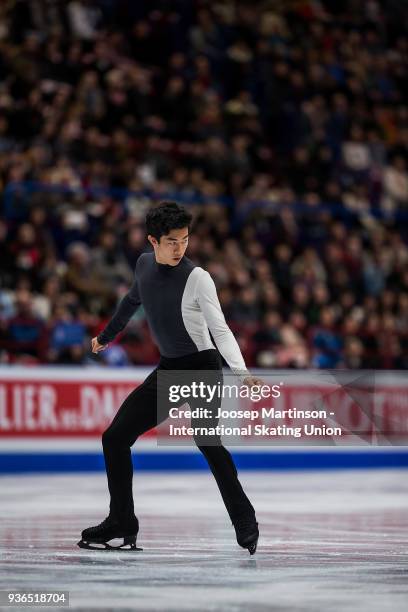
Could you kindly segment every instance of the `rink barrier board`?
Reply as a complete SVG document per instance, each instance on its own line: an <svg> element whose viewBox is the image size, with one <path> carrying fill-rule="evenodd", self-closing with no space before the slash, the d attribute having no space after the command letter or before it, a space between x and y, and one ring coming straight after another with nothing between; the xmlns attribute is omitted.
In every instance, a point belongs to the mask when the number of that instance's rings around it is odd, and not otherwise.
<svg viewBox="0 0 408 612"><path fill-rule="evenodd" d="M104 463L101 451L101 433L114 415L123 398L151 372L151 368L82 368L38 367L28 368L0 366L0 473L104 471ZM243 448L229 447L240 470L345 469L408 467L408 446L372 447L298 447L270 446ZM199 451L192 446L186 450L179 447L158 447L152 430L140 438L134 448L133 461L137 470L208 470L207 463ZM402 432L406 437L402 443L408 444L408 398L408 381L405 373L380 372L377 377L385 393L384 414L387 409L388 390L391 405L397 387L399 417L404 424ZM292 375L293 371L275 371L270 372L258 371L259 376L272 375L276 380ZM299 372L292 388L307 384L307 372Z"/></svg>
<svg viewBox="0 0 408 612"><path fill-rule="evenodd" d="M373 451L346 451L332 452L305 450L307 451L249 452L231 452L238 470L274 470L279 471L302 470L316 470L408 468L408 451L400 451L378 450ZM103 455L94 453L71 453L0 453L0 474L25 473L81 472L100 472L105 470ZM205 471L209 469L205 458L198 452L143 452L132 454L134 469L140 471Z"/></svg>

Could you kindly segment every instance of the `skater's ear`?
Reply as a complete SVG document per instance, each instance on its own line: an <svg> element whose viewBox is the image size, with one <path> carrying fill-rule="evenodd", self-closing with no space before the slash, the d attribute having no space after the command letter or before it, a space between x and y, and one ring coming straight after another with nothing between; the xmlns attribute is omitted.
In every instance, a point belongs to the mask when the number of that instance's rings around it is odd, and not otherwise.
<svg viewBox="0 0 408 612"><path fill-rule="evenodd" d="M149 242L150 242L153 247L154 247L159 245L159 241L155 237L150 234L147 237Z"/></svg>

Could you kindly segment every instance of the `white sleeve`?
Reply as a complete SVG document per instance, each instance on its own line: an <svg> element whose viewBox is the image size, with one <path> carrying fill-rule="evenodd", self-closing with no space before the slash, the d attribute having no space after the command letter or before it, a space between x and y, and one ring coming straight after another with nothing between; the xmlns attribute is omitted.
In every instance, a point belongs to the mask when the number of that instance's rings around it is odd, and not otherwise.
<svg viewBox="0 0 408 612"><path fill-rule="evenodd" d="M215 285L213 280L208 272L203 270L197 285L197 299L205 320L219 351L234 373L242 380L250 374L246 367L245 363L238 344L233 334L227 324L220 305Z"/></svg>

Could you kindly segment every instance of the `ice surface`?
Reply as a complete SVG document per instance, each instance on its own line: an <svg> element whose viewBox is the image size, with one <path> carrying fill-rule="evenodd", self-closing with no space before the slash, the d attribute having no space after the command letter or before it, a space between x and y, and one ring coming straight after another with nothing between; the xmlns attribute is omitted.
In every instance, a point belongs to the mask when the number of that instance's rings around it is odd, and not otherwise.
<svg viewBox="0 0 408 612"><path fill-rule="evenodd" d="M406 611L408 607L408 479L406 470L298 473L242 472L240 478L257 511L261 534L257 553L253 558L238 545L211 473L136 473L134 480L135 501L141 526L138 542L144 552L105 552L81 550L75 545L83 528L99 522L107 515L107 492L104 474L20 476L0 477L0 588L69 590L71 609L174 610L276 611L301 612L334 611L361 612Z"/></svg>

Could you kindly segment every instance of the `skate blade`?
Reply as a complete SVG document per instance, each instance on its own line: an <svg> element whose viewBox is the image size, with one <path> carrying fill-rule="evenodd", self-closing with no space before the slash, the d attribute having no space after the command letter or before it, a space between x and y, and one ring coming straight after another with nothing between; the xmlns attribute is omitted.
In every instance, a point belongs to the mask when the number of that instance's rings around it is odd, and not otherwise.
<svg viewBox="0 0 408 612"><path fill-rule="evenodd" d="M258 540L254 541L256 542L250 544L247 548L250 554L250 555L254 555L256 551L257 547Z"/></svg>
<svg viewBox="0 0 408 612"><path fill-rule="evenodd" d="M91 542L85 541L81 539L77 544L81 548L90 550L105 551L119 551L128 552L143 551L143 548L137 547L135 541L129 542L125 540L123 544L116 546L111 545L107 542Z"/></svg>
<svg viewBox="0 0 408 612"><path fill-rule="evenodd" d="M257 537L251 541L243 543L244 542L239 543L239 545L243 548L247 549L250 554L250 555L254 555L257 549L257 547L259 536Z"/></svg>

